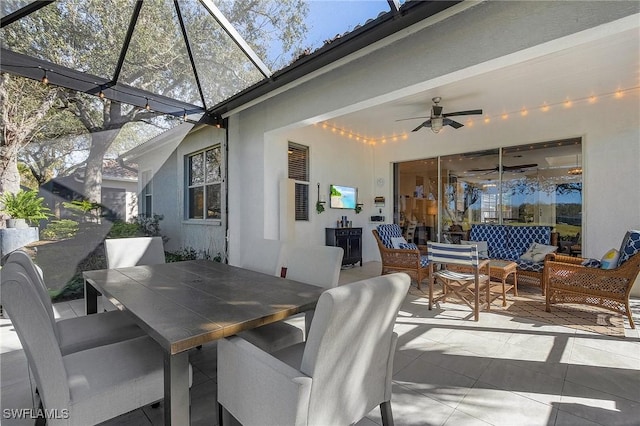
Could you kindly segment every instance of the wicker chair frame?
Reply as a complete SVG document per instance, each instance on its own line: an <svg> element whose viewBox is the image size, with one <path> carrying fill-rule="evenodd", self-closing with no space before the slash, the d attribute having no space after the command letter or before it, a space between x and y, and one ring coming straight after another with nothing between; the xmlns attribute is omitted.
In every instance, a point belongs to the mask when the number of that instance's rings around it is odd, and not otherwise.
<svg viewBox="0 0 640 426"><path fill-rule="evenodd" d="M430 263L425 267L420 267L421 253L418 249L392 249L385 247L380 238L378 232L374 229L372 232L376 240L381 257L382 265L382 275L394 272L404 272L410 275L416 281L418 289L421 289L421 282L427 278L431 279L432 275L432 266Z"/></svg>
<svg viewBox="0 0 640 426"><path fill-rule="evenodd" d="M631 328L635 328L629 305L629 295L632 287L640 271L640 253L637 253L617 268L608 270L587 267L581 265L583 258L554 254L546 255L543 277L543 284L546 289L546 311L550 313L550 306L554 304L565 303L594 305L628 316Z"/></svg>

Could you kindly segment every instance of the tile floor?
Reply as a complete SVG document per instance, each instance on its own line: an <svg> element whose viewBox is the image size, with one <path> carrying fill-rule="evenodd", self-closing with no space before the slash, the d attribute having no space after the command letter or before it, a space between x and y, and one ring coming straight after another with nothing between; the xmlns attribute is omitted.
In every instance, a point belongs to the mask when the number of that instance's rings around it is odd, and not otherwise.
<svg viewBox="0 0 640 426"><path fill-rule="evenodd" d="M396 324L400 339L395 359L392 407L396 425L445 425L449 426L484 425L558 425L640 425L640 333L626 327L624 339L593 334L565 327L524 320L493 312L481 314L479 323L468 319L469 313L459 305L447 304L429 311L425 299L410 294L401 309ZM32 406L32 394L27 371L27 361L8 319L0 319L0 398L1 414L8 408L28 408ZM189 354L194 374L191 395L192 425L216 425L216 345L210 344ZM145 407L105 423L111 425L162 425L162 409ZM379 275L380 263L373 262L341 271L340 283L345 283ZM83 313L83 300L55 305L61 318ZM379 411L375 410L359 422L357 426L373 426L381 424ZM1 425L33 424L33 420L23 421L1 418Z"/></svg>

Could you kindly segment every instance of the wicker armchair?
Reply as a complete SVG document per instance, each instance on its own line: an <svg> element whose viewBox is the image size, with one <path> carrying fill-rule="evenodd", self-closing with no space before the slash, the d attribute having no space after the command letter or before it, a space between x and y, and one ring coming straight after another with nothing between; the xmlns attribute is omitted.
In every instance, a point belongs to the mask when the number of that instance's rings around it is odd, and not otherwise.
<svg viewBox="0 0 640 426"><path fill-rule="evenodd" d="M608 270L584 266L580 264L586 259L557 254L549 254L545 260L543 276L543 283L546 288L546 311L550 312L550 304L566 303L595 305L612 311L627 315L631 328L635 328L629 305L629 297L630 291L640 271L640 253L636 253L616 268Z"/></svg>
<svg viewBox="0 0 640 426"><path fill-rule="evenodd" d="M371 230L375 238L380 252L382 263L382 275L394 272L405 272L415 279L419 290L421 287L421 282L425 279L431 277L432 267L426 256L421 253L413 243L414 249L397 249L385 246L377 230Z"/></svg>

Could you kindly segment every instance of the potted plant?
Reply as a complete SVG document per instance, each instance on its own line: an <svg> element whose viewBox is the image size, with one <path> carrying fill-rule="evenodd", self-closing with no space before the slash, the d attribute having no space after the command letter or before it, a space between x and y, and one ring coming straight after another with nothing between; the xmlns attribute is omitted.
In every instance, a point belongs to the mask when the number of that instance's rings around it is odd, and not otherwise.
<svg viewBox="0 0 640 426"><path fill-rule="evenodd" d="M0 205L4 206L2 211L11 217L7 221L7 227L26 228L34 222L42 219L46 219L51 216L49 208L45 205L43 197L38 197L38 192L34 190L25 191L20 189L16 194L7 192L0 197Z"/></svg>

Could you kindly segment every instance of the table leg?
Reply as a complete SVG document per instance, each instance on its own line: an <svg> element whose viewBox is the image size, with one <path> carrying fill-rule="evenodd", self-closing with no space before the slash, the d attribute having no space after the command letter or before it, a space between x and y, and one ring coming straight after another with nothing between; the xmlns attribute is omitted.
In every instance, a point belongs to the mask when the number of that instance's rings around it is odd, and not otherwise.
<svg viewBox="0 0 640 426"><path fill-rule="evenodd" d="M172 355L165 352L164 359L164 421L165 425L190 425L190 419L189 380L189 367L188 352L185 351L180 353Z"/></svg>
<svg viewBox="0 0 640 426"><path fill-rule="evenodd" d="M515 271L513 272L514 276L514 288L513 286L514 292L514 296L518 296L517 285L517 271Z"/></svg>
<svg viewBox="0 0 640 426"><path fill-rule="evenodd" d="M93 314L97 313L97 298L100 293L90 284L84 279L85 303L85 307L86 315Z"/></svg>
<svg viewBox="0 0 640 426"><path fill-rule="evenodd" d="M507 306L506 299L506 276L507 275L503 274L502 279L502 306L505 307Z"/></svg>

